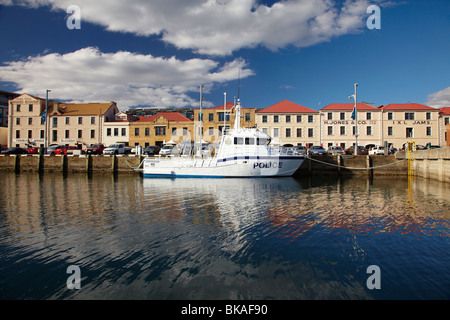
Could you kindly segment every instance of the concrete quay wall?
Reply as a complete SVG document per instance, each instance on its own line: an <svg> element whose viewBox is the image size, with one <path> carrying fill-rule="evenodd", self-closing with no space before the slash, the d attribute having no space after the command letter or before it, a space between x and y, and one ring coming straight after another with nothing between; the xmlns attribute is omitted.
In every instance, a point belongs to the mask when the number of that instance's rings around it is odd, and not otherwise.
<svg viewBox="0 0 450 320"><path fill-rule="evenodd" d="M408 173L408 163L403 159L396 159L394 155L387 156L381 155L356 155L343 155L337 156L325 155L321 156L317 155L305 160L294 176L319 175L345 175L349 176L354 175L383 176L406 176Z"/></svg>
<svg viewBox="0 0 450 320"><path fill-rule="evenodd" d="M17 173L24 172L73 172L87 173L96 172L125 173L135 173L132 167L138 167L144 157L141 156L123 156L119 155L105 156L93 156L89 155L83 156L59 155L52 156L48 155L12 155L6 156L2 155L0 158L0 171L13 171Z"/></svg>
<svg viewBox="0 0 450 320"><path fill-rule="evenodd" d="M434 179L443 182L450 182L450 147L444 147L444 148L425 150L419 150L411 152L411 167L413 175L425 178ZM395 154L399 158L407 158L407 152Z"/></svg>

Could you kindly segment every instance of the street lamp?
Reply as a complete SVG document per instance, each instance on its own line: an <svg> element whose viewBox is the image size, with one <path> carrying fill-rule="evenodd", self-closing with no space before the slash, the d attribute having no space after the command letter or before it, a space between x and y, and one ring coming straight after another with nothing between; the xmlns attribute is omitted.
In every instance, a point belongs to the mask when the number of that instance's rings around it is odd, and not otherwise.
<svg viewBox="0 0 450 320"><path fill-rule="evenodd" d="M45 114L42 118L44 122L45 128L44 148L44 153L48 152L47 151L48 143L47 135L48 135L47 129L48 125L47 121L48 115L48 93L52 91L47 89L46 92L46 107Z"/></svg>
<svg viewBox="0 0 450 320"><path fill-rule="evenodd" d="M355 122L355 143L354 154L357 155L358 145L357 141L358 135L357 115L357 89L358 83L355 83L354 85L354 89L355 93L347 98L350 98L348 99L354 98L355 103L351 117Z"/></svg>

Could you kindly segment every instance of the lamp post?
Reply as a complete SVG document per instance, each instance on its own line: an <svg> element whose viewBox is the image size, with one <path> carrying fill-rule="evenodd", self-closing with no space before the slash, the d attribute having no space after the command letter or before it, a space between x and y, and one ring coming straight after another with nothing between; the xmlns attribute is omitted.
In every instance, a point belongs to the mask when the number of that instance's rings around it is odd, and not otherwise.
<svg viewBox="0 0 450 320"><path fill-rule="evenodd" d="M45 127L45 131L44 146L44 153L48 152L47 151L48 143L48 128L47 130L48 125L47 121L48 117L48 93L52 91L47 89L46 92L46 106L45 115L43 118L44 123Z"/></svg>
<svg viewBox="0 0 450 320"><path fill-rule="evenodd" d="M354 89L355 93L347 98L351 99L353 96L355 103L352 115L352 119L354 119L355 123L355 143L354 154L356 155L358 154L357 149L358 151L358 145L357 141L358 137L358 126L357 119L358 121L357 114L357 89L358 83L355 83L354 85Z"/></svg>

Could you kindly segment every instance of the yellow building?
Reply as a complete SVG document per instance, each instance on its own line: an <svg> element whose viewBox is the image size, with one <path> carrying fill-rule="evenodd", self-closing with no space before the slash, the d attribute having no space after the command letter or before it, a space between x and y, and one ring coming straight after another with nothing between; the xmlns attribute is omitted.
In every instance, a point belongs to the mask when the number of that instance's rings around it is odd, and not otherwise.
<svg viewBox="0 0 450 320"><path fill-rule="evenodd" d="M357 139L358 145L363 146L371 144L378 145L383 145L381 132L382 132L381 110L365 103L358 103L355 115L356 119L352 119L352 115L354 107L354 103L334 103L325 107L320 110L320 126L321 144L326 148L334 145L338 145L345 149L355 144ZM358 134L356 138L356 133Z"/></svg>
<svg viewBox="0 0 450 320"><path fill-rule="evenodd" d="M87 146L91 144L101 143L102 135L103 123L109 121L114 120L114 115L119 111L115 102L101 103L67 104L52 101L49 104L47 117L45 117L45 112L46 106L45 99L38 98L27 94L23 94L18 97L10 101L8 133L8 145L12 146L25 147L31 144L40 147L45 147L45 138L47 137L48 145L52 144L71 145L82 145Z"/></svg>
<svg viewBox="0 0 450 320"><path fill-rule="evenodd" d="M194 124L196 136L194 138L196 143L200 141L200 135L205 142L210 143L218 142L222 134L223 128L232 128L235 120L235 104L230 102L229 102L224 105L210 108L205 108L201 109L202 117L200 117L200 109L194 109ZM247 108L241 107L241 127L246 128L250 128L255 127L255 108Z"/></svg>
<svg viewBox="0 0 450 320"><path fill-rule="evenodd" d="M307 146L318 145L320 137L319 125L319 112L284 99L283 101L261 110L256 113L256 127L272 137L272 144L276 144L288 146L302 145Z"/></svg>
<svg viewBox="0 0 450 320"><path fill-rule="evenodd" d="M147 117L142 117L136 121L130 122L129 127L130 128L129 141L129 146L135 146L139 145L143 147L151 145L157 145L161 146L166 143L172 140L174 143L178 143L182 141L189 141L194 142L193 135L193 121L177 112L163 112Z"/></svg>
<svg viewBox="0 0 450 320"><path fill-rule="evenodd" d="M390 104L378 107L382 111L383 125L381 140L393 143L394 147L401 149L404 144L409 141L414 141L418 145L426 146L427 142L433 145L439 145L440 136L439 127L439 109L438 109L415 103L409 103L405 104Z"/></svg>

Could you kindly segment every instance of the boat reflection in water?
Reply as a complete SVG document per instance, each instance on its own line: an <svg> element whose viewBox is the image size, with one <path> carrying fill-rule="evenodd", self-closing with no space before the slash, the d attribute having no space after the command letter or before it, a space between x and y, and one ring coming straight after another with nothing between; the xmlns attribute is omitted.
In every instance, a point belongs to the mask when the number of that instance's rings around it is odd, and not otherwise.
<svg viewBox="0 0 450 320"><path fill-rule="evenodd" d="M449 243L450 207L446 185L434 181L418 179L410 183L397 177L395 183L385 178L367 180L363 177L344 179L247 178L219 179L144 179L134 176L122 175L117 178L106 175L94 175L90 180L84 175L71 174L64 178L59 175L13 174L0 173L2 179L0 205L0 272L0 297L19 299L316 299L448 299L450 283L448 247ZM68 265L79 265L82 277L80 290L66 289ZM378 265L381 271L381 290L369 290L366 285L369 265Z"/></svg>

